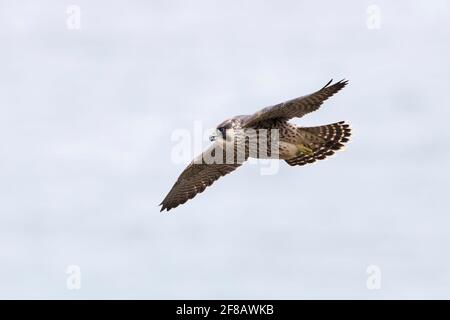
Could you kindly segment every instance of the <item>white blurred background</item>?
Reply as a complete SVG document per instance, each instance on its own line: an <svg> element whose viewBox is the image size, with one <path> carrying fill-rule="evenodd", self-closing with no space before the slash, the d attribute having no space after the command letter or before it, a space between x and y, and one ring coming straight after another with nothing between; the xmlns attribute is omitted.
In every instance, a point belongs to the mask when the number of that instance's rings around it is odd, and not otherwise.
<svg viewBox="0 0 450 320"><path fill-rule="evenodd" d="M316 298L450 298L450 213L448 208L450 112L448 81L450 74L450 4L446 1L258 1L30 1L0 0L0 289L0 298L284 298L293 299ZM331 79L350 79L349 85L314 114L294 122L301 125L319 125L341 120L349 120L355 132L350 146L331 160L306 167L290 167L283 162L277 175L261 176L258 166L244 166L191 201L165 215L157 207L185 166L171 162L172 132L180 128L191 130L196 120L211 128L230 116L255 112L260 108L315 91ZM76 265L81 269L81 288L67 287L67 266ZM377 290L367 285L370 265L379 268ZM72 8L80 9L79 29Z"/></svg>

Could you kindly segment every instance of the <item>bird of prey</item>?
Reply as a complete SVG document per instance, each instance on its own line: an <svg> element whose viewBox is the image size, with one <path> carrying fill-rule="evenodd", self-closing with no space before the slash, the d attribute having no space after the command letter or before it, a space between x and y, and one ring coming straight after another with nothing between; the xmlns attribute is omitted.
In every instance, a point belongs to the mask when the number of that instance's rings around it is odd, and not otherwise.
<svg viewBox="0 0 450 320"><path fill-rule="evenodd" d="M288 120L294 118L300 118L307 114L319 109L323 102L347 85L348 81L342 80L333 84L331 79L323 88L311 94L290 100L273 106L267 107L251 115L236 116L225 121L218 125L215 133L209 139L215 142L191 163L181 174L178 179L160 205L162 211L166 209L168 211L184 203L203 191L221 177L228 174L236 169L246 160L250 157L259 158L274 158L285 160L290 166L302 166L331 156L348 142L351 134L350 126L343 121L321 126L309 127L302 127L289 123ZM249 142L253 136L256 140L256 150L251 151ZM264 144L265 151L275 149L275 153L260 151ZM274 131L278 135L273 135Z"/></svg>

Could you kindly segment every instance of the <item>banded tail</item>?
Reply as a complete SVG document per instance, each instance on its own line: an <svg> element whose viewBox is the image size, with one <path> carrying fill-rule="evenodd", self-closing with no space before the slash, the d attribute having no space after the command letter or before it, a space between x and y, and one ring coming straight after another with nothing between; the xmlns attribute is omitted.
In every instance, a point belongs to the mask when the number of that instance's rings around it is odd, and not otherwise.
<svg viewBox="0 0 450 320"><path fill-rule="evenodd" d="M299 155L290 159L285 160L289 165L294 166L298 165L300 166L312 163L318 160L322 160L332 155L337 151L344 147L344 144L349 141L349 137L351 136L351 127L343 121L336 123L322 126L312 127L304 127L298 128L304 141L305 151Z"/></svg>

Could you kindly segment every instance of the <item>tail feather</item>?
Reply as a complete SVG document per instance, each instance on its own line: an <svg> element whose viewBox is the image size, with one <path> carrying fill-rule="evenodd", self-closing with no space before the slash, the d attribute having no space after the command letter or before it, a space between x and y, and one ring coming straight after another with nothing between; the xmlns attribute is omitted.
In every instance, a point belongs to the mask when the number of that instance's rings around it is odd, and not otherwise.
<svg viewBox="0 0 450 320"><path fill-rule="evenodd" d="M313 163L318 160L322 160L332 155L337 151L344 147L344 144L349 141L349 137L351 136L351 127L343 121L336 123L322 126L312 127L305 127L299 128L306 140L306 145L313 151L310 153L306 153L287 160L286 161L289 165L294 166L298 165L301 166L309 163Z"/></svg>

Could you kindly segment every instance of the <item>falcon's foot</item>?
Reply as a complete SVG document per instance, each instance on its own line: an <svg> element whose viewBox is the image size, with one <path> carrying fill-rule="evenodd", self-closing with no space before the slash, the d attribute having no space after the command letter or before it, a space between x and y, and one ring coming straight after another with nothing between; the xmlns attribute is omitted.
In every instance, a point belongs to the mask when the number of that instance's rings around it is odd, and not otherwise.
<svg viewBox="0 0 450 320"><path fill-rule="evenodd" d="M297 156L306 155L312 155L314 153L313 149L312 149L307 146L303 144L299 144L298 146L297 144Z"/></svg>

